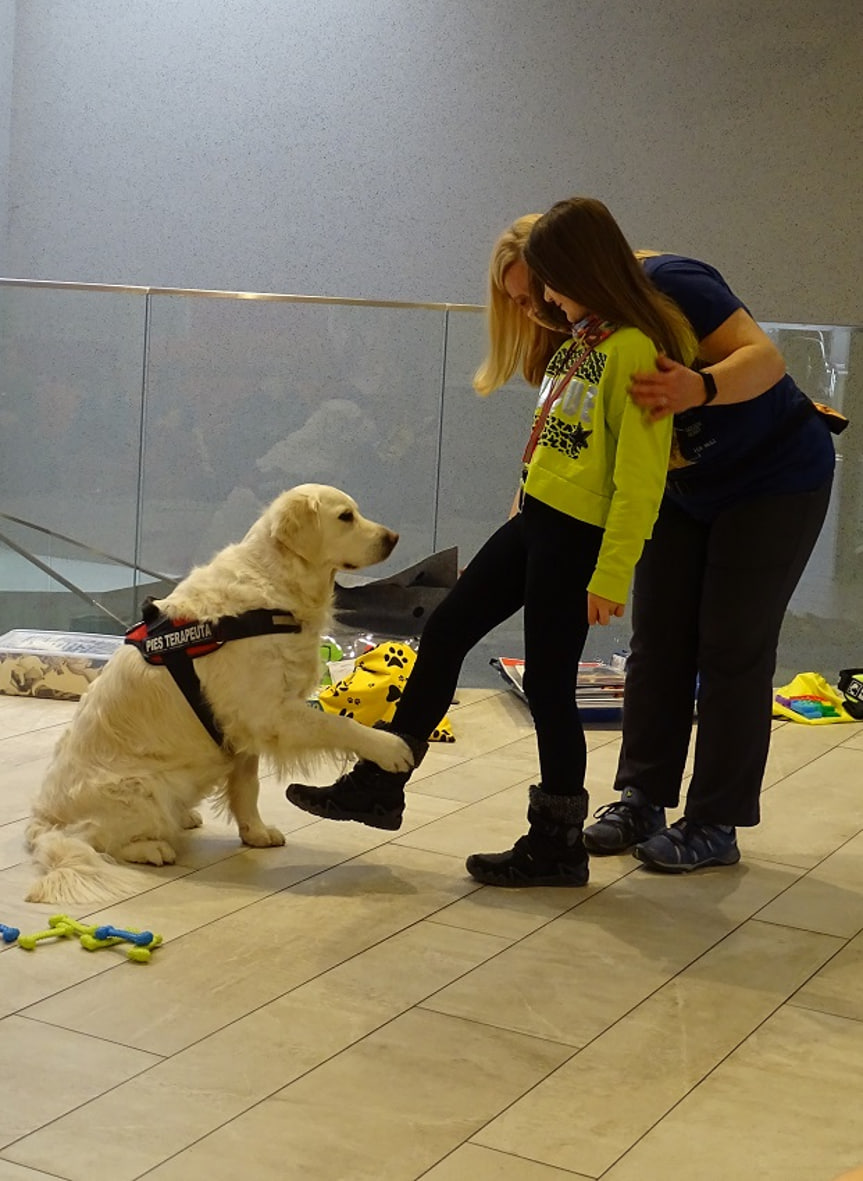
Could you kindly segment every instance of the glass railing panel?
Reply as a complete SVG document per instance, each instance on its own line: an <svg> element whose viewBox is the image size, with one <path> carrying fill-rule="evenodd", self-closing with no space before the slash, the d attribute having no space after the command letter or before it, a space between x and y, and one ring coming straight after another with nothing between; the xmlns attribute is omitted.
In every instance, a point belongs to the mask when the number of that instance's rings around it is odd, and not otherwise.
<svg viewBox="0 0 863 1181"><path fill-rule="evenodd" d="M0 589L3 631L10 626L112 631L118 626L108 613L86 599L111 601L110 612L123 619L134 615L133 564L135 541L143 356L144 297L134 293L0 286L0 418L3 440L0 485L0 535Z"/></svg>
<svg viewBox="0 0 863 1181"><path fill-rule="evenodd" d="M850 427L836 437L837 465L830 507L820 538L789 605L781 637L776 682L781 684L800 671L819 671L834 684L839 668L863 666L863 330L845 326L784 324L764 324L764 329L782 351L788 370L808 396L836 407L850 419Z"/></svg>
<svg viewBox="0 0 863 1181"><path fill-rule="evenodd" d="M285 488L308 482L335 484L355 496L364 514L397 529L403 538L388 563L374 569L379 574L399 569L432 552L443 356L444 313L441 309L297 303L262 299L207 299L165 294L152 296L144 457L141 561L152 568L181 572L243 534L264 505Z"/></svg>

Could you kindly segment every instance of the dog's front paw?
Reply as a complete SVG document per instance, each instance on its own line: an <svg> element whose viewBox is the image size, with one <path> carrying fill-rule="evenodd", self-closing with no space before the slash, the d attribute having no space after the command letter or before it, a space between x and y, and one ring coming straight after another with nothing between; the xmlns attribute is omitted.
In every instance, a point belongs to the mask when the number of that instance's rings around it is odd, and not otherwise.
<svg viewBox="0 0 863 1181"><path fill-rule="evenodd" d="M182 824L183 829L188 830L200 827L204 824L200 812L194 809L190 809L183 815Z"/></svg>
<svg viewBox="0 0 863 1181"><path fill-rule="evenodd" d="M260 848L283 846L285 842L285 836L278 828L260 823L259 824L239 825L239 834L243 843L248 846Z"/></svg>
<svg viewBox="0 0 863 1181"><path fill-rule="evenodd" d="M146 864L158 866L175 864L176 858L176 853L173 847L166 841L157 839L142 839L132 842L123 848L121 856L124 860L137 864Z"/></svg>
<svg viewBox="0 0 863 1181"><path fill-rule="evenodd" d="M372 732L376 753L362 756L374 762L384 770L392 772L408 772L414 768L414 757L408 745L397 735L376 730Z"/></svg>

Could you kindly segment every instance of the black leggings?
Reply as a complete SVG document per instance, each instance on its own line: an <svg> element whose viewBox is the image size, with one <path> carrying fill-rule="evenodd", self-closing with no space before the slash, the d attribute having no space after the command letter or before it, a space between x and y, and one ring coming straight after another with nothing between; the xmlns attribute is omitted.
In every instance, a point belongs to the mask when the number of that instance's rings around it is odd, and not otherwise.
<svg viewBox="0 0 863 1181"><path fill-rule="evenodd" d="M451 705L463 661L470 649L495 627L524 607L525 672L524 687L536 728L542 787L552 794L572 794L583 789L586 761L586 742L574 698L578 665L587 635L587 587L597 560L604 531L557 511L528 496L522 512L498 529L467 567L454 588L426 622L417 660L391 723L396 730L425 740Z"/></svg>
<svg viewBox="0 0 863 1181"><path fill-rule="evenodd" d="M655 805L677 806L692 727L696 677L699 681L694 771L687 795L685 814L696 822L750 826L759 822L759 797L770 739L774 673L779 635L786 607L818 537L829 503L832 480L816 491L758 498L726 510L710 523L698 522L666 498L637 570L634 583L632 653L627 667L622 746L615 788L639 787Z"/></svg>

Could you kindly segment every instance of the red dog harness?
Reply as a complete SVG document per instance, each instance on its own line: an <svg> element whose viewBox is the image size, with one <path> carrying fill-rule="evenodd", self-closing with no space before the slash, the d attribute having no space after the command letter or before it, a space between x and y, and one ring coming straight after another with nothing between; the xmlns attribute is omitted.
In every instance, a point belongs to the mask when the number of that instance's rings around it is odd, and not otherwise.
<svg viewBox="0 0 863 1181"><path fill-rule="evenodd" d="M224 643L257 635L299 633L303 629L290 611L258 609L212 621L172 620L157 608L152 598L147 598L142 607L143 620L125 633L125 642L136 647L150 665L165 666L206 730L219 746L225 747L224 735L202 690L193 662L218 650Z"/></svg>

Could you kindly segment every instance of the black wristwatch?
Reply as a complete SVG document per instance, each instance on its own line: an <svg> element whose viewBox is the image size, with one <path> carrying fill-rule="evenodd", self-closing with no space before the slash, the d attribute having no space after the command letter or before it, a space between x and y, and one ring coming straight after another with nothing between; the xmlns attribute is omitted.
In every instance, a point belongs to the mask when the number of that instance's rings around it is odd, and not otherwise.
<svg viewBox="0 0 863 1181"><path fill-rule="evenodd" d="M715 380L712 374L706 370L696 370L704 383L705 391L705 397L702 405L709 405L717 396L718 392Z"/></svg>

